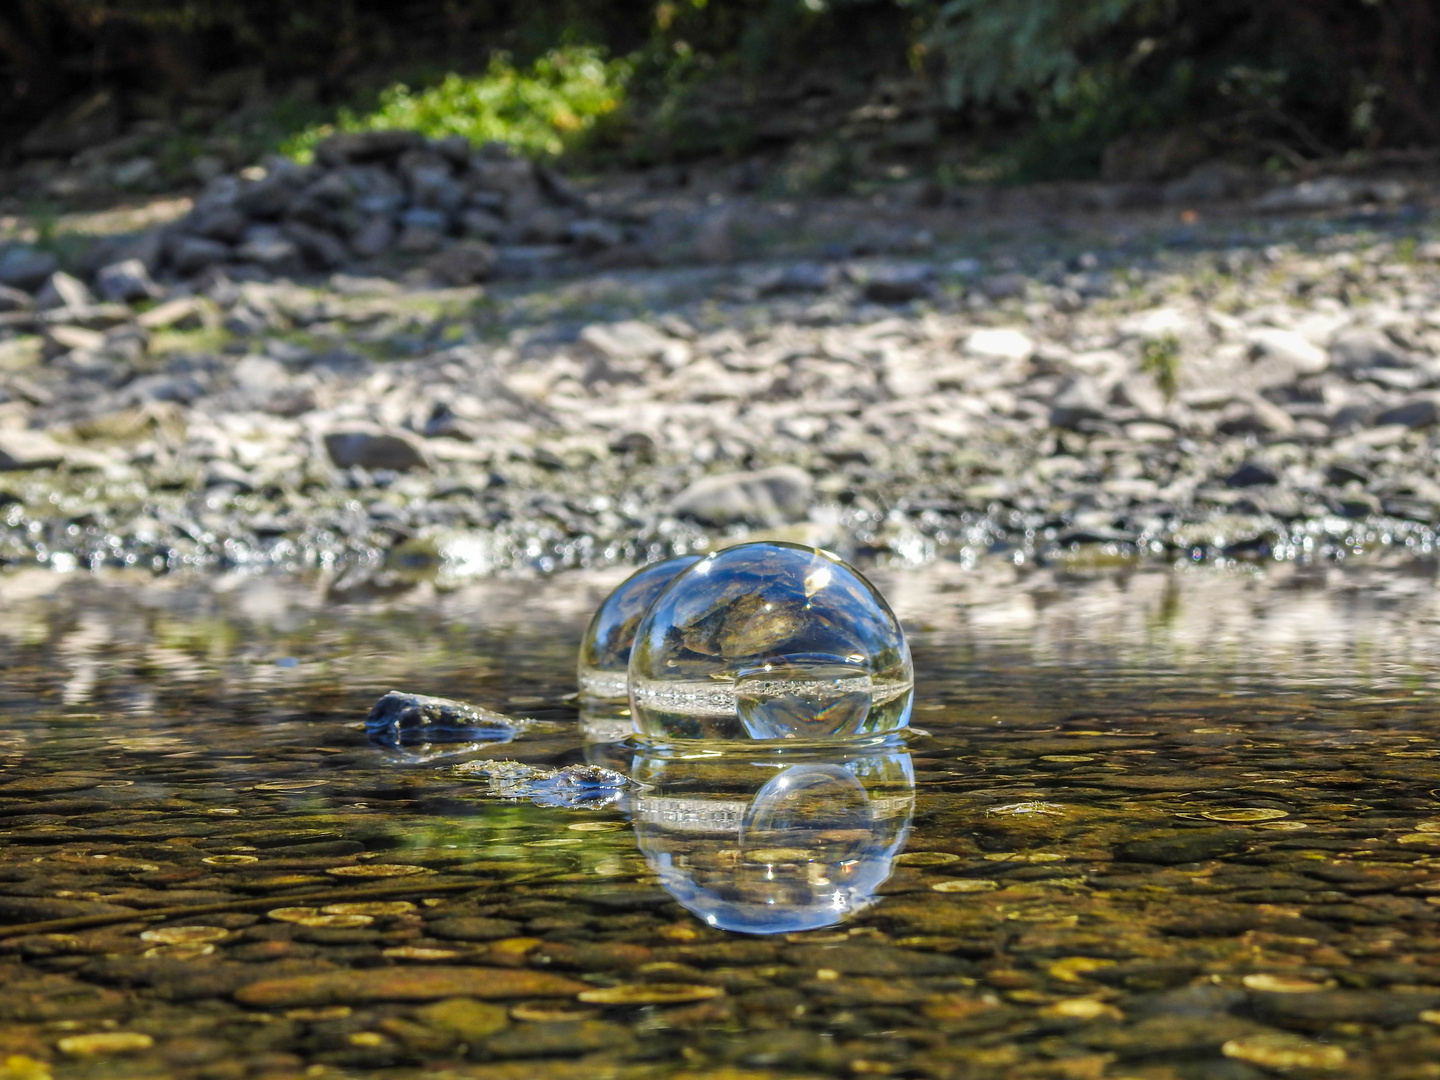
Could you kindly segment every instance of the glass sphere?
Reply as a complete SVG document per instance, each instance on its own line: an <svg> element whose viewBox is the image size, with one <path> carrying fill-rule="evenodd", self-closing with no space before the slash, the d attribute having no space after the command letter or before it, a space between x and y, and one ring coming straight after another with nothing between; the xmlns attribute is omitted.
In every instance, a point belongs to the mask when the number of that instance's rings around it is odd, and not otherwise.
<svg viewBox="0 0 1440 1080"><path fill-rule="evenodd" d="M710 926L753 934L790 933L830 926L873 904L907 838L914 807L914 774L909 754L903 750L842 747L793 751L787 746L759 761L755 752L701 758L641 752L627 771L645 787L631 797L630 811L640 850L666 890Z"/></svg>
<svg viewBox="0 0 1440 1080"><path fill-rule="evenodd" d="M860 573L830 553L789 543L758 542L738 545L707 556L676 575L652 601L636 628L628 668L629 699L636 732L654 741L778 739L817 741L874 736L908 725L913 691L913 667L904 634L884 599Z"/></svg>
<svg viewBox="0 0 1440 1080"><path fill-rule="evenodd" d="M697 554L676 557L640 569L612 591L593 616L582 641L578 660L577 679L581 698L593 701L624 701L626 697L626 673L636 629L643 614L653 600L677 574L700 559Z"/></svg>

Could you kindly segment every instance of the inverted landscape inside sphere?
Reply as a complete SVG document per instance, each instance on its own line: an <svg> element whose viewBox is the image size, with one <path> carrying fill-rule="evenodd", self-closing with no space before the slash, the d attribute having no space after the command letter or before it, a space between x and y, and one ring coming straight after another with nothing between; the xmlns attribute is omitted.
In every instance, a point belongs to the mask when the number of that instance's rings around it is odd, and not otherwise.
<svg viewBox="0 0 1440 1080"><path fill-rule="evenodd" d="M870 736L900 729L908 724L913 690L913 664L902 630L882 596L858 571L827 551L785 543L757 541L714 552L678 573L653 600L637 627L628 670L629 699L637 733L655 739L785 739L818 740Z"/></svg>

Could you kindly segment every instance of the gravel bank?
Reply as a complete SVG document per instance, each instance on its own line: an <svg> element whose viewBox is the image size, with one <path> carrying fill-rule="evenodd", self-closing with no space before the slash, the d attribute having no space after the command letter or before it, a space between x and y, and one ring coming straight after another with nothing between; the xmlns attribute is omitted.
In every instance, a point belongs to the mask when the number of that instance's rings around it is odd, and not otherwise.
<svg viewBox="0 0 1440 1080"><path fill-rule="evenodd" d="M1078 559L1346 558L1375 547L1429 554L1440 515L1440 243L1432 242L1423 202L1396 186L1352 184L1325 204L1304 204L1306 187L1213 211L1214 225L1179 225L1169 210L1080 231L1040 226L980 238L975 211L877 212L866 233L863 207L851 207L852 244L805 239L821 213L765 238L787 209L754 201L662 209L578 189L507 159L408 146L384 168L332 155L329 167L221 180L179 222L102 246L87 280L56 271L42 253L12 244L0 263L0 421L0 562L7 564L333 568L352 581L434 574L447 581L503 570L630 562L762 531L901 562L996 553L1016 561ZM335 178L366 170L373 190L346 189L374 213L346 218ZM361 254L384 228L395 251ZM548 221L552 243L537 255L537 230Z"/></svg>

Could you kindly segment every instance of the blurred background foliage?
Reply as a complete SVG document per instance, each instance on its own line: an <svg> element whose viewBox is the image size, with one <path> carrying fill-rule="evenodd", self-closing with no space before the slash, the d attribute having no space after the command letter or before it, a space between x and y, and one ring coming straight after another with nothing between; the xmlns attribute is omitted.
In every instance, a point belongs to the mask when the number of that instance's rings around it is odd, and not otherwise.
<svg viewBox="0 0 1440 1080"><path fill-rule="evenodd" d="M12 0L0 8L0 136L11 155L41 120L63 124L66 110L104 90L128 117L168 126L170 153L182 158L225 131L241 156L278 148L301 155L328 131L393 126L511 141L531 153L643 164L718 155L736 158L799 140L843 136L855 122L912 123L907 145L948 166L981 163L995 175L1016 179L1173 173L1183 163L1221 156L1286 166L1351 153L1433 146L1440 141L1440 0L870 0L337 0L315 5L283 0Z"/></svg>

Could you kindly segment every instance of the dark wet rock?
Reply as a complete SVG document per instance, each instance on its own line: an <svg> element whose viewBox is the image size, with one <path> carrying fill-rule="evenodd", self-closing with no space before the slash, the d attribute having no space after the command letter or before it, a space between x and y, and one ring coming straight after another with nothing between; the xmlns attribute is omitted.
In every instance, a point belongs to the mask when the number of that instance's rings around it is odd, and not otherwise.
<svg viewBox="0 0 1440 1080"><path fill-rule="evenodd" d="M1440 408L1434 398L1424 397L1410 400L1382 411L1375 416L1374 423L1378 425L1399 424L1412 429L1433 426L1440 417Z"/></svg>
<svg viewBox="0 0 1440 1080"><path fill-rule="evenodd" d="M231 254L231 248L221 241L192 236L178 235L171 239L166 250L168 262L175 271L183 275L193 274L213 264L227 260Z"/></svg>
<svg viewBox="0 0 1440 1080"><path fill-rule="evenodd" d="M1169 865L1203 861L1243 850L1250 842L1251 836L1242 830L1201 828L1157 833L1124 842L1115 848L1116 857L1125 861Z"/></svg>
<svg viewBox="0 0 1440 1080"><path fill-rule="evenodd" d="M95 274L95 287L106 301L129 303L159 297L163 291L153 280L145 263L137 258L130 258L103 267Z"/></svg>
<svg viewBox="0 0 1440 1080"><path fill-rule="evenodd" d="M625 240L625 233L618 225L604 220L592 219L572 222L567 226L566 235L581 254L595 254L611 250L620 246Z"/></svg>
<svg viewBox="0 0 1440 1080"><path fill-rule="evenodd" d="M374 258L382 255L393 247L396 241L396 235L394 227L386 217L377 216L369 219L360 227L350 239L349 244L352 251L361 258Z"/></svg>
<svg viewBox="0 0 1440 1080"><path fill-rule="evenodd" d="M525 726L523 722L483 708L444 698L390 691L379 699L366 718L366 730L372 743L397 748L414 748L436 744L459 743L502 743L511 741Z"/></svg>
<svg viewBox="0 0 1440 1080"><path fill-rule="evenodd" d="M432 224L413 223L403 224L396 241L396 245L400 251L410 254L428 254L439 250L444 242L444 231Z"/></svg>
<svg viewBox="0 0 1440 1080"><path fill-rule="evenodd" d="M1225 482L1228 487L1235 488L1243 488L1273 485L1278 483L1279 478L1277 474L1265 466L1256 462L1246 462L1225 478Z"/></svg>
<svg viewBox="0 0 1440 1080"><path fill-rule="evenodd" d="M1346 462L1334 462L1327 466L1325 473L1326 482L1337 487L1342 487L1349 483L1358 483L1362 485L1369 485L1372 481L1372 475L1361 466Z"/></svg>
<svg viewBox="0 0 1440 1080"><path fill-rule="evenodd" d="M766 470L710 476L695 481L674 499L670 507L677 516L691 518L705 525L718 526L743 523L772 526L805 519L813 497L813 483L808 473L794 466L778 466Z"/></svg>
<svg viewBox="0 0 1440 1080"><path fill-rule="evenodd" d="M8 249L0 257L0 285L29 290L40 287L50 275L58 269L58 262L52 254L17 245Z"/></svg>
<svg viewBox="0 0 1440 1080"><path fill-rule="evenodd" d="M241 1004L262 1007L285 1007L389 1001L421 1001L463 997L494 1000L572 996L587 988L585 984L548 973L503 968L419 967L342 971L253 982L237 991L234 996Z"/></svg>
<svg viewBox="0 0 1440 1080"><path fill-rule="evenodd" d="M786 265L766 268L748 276L745 281L762 296L822 292L832 287L838 282L840 275L836 267L824 263L808 262L799 262Z"/></svg>
<svg viewBox="0 0 1440 1080"><path fill-rule="evenodd" d="M424 140L420 133L404 130L388 129L377 131L337 134L321 141L315 148L315 157L323 164L333 166L348 164L362 164L395 159L405 152L423 144Z"/></svg>
<svg viewBox="0 0 1440 1080"><path fill-rule="evenodd" d="M401 472L428 467L428 460L419 443L407 433L396 430L355 427L336 430L326 433L323 438L325 448L333 464L342 469L357 466L369 469L388 469Z"/></svg>
<svg viewBox="0 0 1440 1080"><path fill-rule="evenodd" d="M309 264L324 270L336 269L348 262L350 253L345 243L330 233L301 222L288 222L285 227L285 235L293 242Z"/></svg>
<svg viewBox="0 0 1440 1080"><path fill-rule="evenodd" d="M428 264L431 272L441 282L454 286L463 286L487 280L493 275L496 264L495 248L480 240L466 240L454 244L433 258Z"/></svg>
<svg viewBox="0 0 1440 1080"><path fill-rule="evenodd" d="M933 267L928 264L896 264L868 268L862 275L862 293L865 299L879 303L892 304L903 303L927 297L932 291L935 272Z"/></svg>

